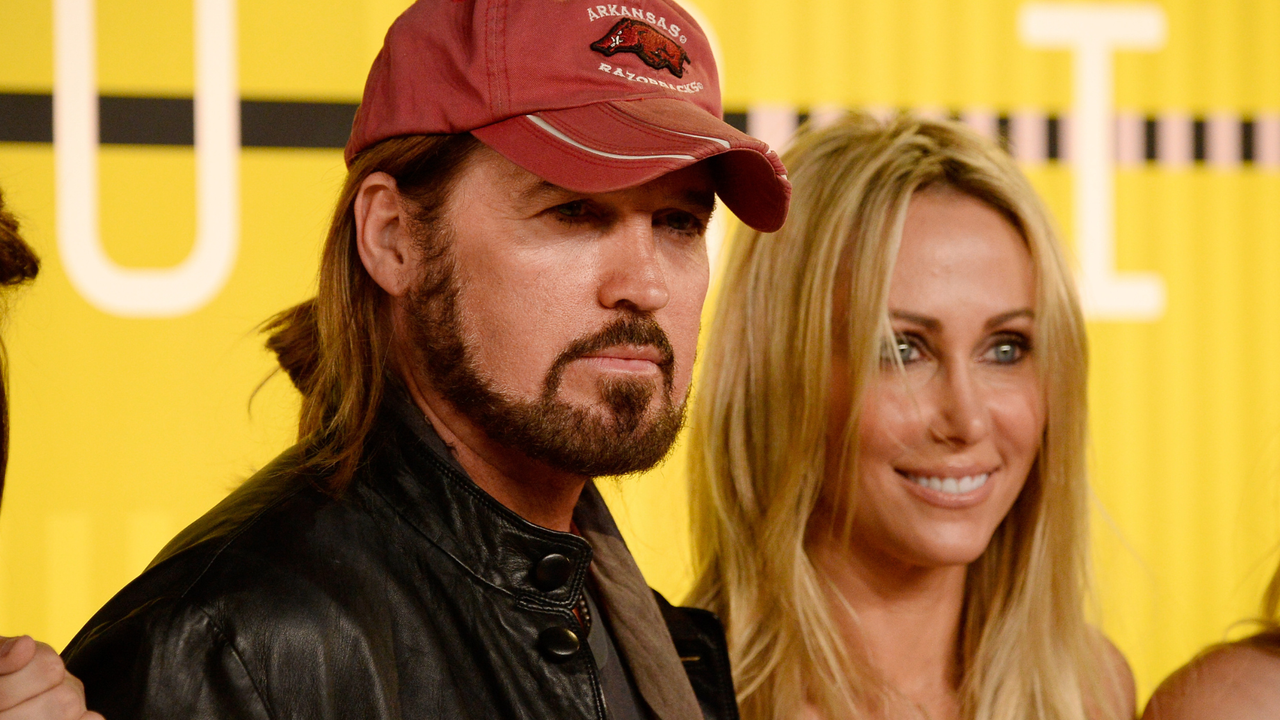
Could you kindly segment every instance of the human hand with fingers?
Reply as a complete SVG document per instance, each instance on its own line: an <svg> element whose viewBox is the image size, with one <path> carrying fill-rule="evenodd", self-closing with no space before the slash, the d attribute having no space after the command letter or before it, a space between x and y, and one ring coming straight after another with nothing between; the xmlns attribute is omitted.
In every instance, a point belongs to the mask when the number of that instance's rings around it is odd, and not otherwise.
<svg viewBox="0 0 1280 720"><path fill-rule="evenodd" d="M103 720L102 716L86 709L83 684L66 670L61 658L49 645L37 642L28 636L10 638L0 637L0 720Z"/></svg>

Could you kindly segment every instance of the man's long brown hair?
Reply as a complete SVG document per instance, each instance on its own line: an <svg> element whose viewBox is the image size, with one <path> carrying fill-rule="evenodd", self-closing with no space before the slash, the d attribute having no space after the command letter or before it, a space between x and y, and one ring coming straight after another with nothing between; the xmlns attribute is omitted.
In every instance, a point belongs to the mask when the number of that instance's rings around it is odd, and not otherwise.
<svg viewBox="0 0 1280 720"><path fill-rule="evenodd" d="M366 440L383 399L391 337L387 294L371 279L357 253L354 205L361 185L370 174L381 171L395 178L400 195L413 206L413 224L418 232L441 236L442 210L457 173L479 143L471 134L397 137L375 144L352 159L322 253L317 297L277 314L263 326L269 336L266 343L303 397L297 434L307 465L325 474L327 487L336 494L346 487L360 463Z"/></svg>
<svg viewBox="0 0 1280 720"><path fill-rule="evenodd" d="M0 194L0 287L7 287L23 283L35 278L39 269L39 260L33 251L21 237L17 219L5 209L3 198ZM0 495L2 497L9 450L8 413L7 362L2 343L0 346Z"/></svg>

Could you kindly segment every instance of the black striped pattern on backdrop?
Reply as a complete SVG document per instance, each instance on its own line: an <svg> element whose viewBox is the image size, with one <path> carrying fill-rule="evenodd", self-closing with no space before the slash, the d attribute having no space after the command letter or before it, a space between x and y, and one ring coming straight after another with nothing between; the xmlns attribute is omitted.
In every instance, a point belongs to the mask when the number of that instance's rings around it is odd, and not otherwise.
<svg viewBox="0 0 1280 720"><path fill-rule="evenodd" d="M1117 154L1121 163L1203 163L1223 154L1228 164L1271 160L1259 155L1261 133L1280 133L1280 118L1167 116L1121 115L1117 120ZM242 99L241 104L241 145L250 148L340 148L345 145L357 104L347 103ZM190 146L194 143L193 99L180 97L100 96L99 101L100 143L108 145L145 145ZM1065 120L1054 114L1022 113L1018 115L953 111L944 115L973 124L1024 160L1052 162L1067 159ZM52 143L53 100L50 94L0 92L0 142ZM726 112L726 121L744 132L751 128L752 111ZM1035 139L1028 151L1018 152L1017 141L1029 132ZM803 124L811 114L802 109L794 111L794 124Z"/></svg>
<svg viewBox="0 0 1280 720"><path fill-rule="evenodd" d="M241 99L241 144L245 147L306 148L341 148L345 146L357 105L353 103L303 102ZM99 127L100 143L110 145L152 145L191 146L194 142L193 99L183 98L101 96L99 100ZM53 136L53 103L51 95L10 93L0 93L0 142L52 143Z"/></svg>

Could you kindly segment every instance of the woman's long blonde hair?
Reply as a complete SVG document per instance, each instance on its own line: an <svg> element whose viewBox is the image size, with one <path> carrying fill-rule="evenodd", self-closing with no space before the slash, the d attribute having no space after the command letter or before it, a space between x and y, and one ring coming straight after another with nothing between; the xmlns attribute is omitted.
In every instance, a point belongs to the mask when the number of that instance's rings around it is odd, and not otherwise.
<svg viewBox="0 0 1280 720"><path fill-rule="evenodd" d="M690 463L697 584L689 601L717 612L725 622L742 714L746 720L796 719L809 702L829 720L859 717L892 695L864 657L843 647L827 585L811 557L805 538L820 496L837 518L848 518L853 500L852 482L824 488L828 473L828 388L835 342L846 342L854 413L846 422L842 468L855 467L857 414L863 390L880 367L880 344L889 336L887 294L909 199L922 187L941 183L983 201L1006 216L1026 239L1036 273L1036 354L1046 400L1047 423L1039 455L1023 490L981 557L969 566L958 650L963 717L986 720L1081 719L1115 707L1111 690L1102 686L1099 639L1083 617L1087 591L1087 497L1085 471L1087 354L1084 323L1070 273L1047 213L1030 184L1003 150L957 124L903 117L884 123L856 114L828 127L802 133L785 157L794 189L790 219L777 234L741 230L727 250L727 264L692 418ZM834 308L848 308L848 317L834 317Z"/></svg>

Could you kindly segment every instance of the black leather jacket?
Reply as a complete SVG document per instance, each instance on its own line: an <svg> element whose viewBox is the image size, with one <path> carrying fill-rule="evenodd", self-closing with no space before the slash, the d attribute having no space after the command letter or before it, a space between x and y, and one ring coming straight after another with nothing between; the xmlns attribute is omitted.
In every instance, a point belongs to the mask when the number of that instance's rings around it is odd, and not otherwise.
<svg viewBox="0 0 1280 720"><path fill-rule="evenodd" d="M283 454L171 542L150 567L95 615L63 652L69 669L85 682L88 706L112 720L135 718L407 719L430 718L607 718L594 659L586 646L571 654L553 636L577 625L572 611L597 546L596 573L604 556L598 542L533 526L503 507L473 484L425 433L421 414L390 401L383 410L364 463L348 490L336 497L320 490L322 478L300 471L297 448ZM614 632L637 686L656 718L679 720L700 710L706 718L738 718L722 629L712 614L655 602L641 581L641 605L617 604L609 613L627 614L631 606L659 627L635 629L635 617L610 618L632 623L631 631ZM588 483L574 519L608 535L618 533L593 484ZM557 587L534 572L542 558L562 554L571 564Z"/></svg>

